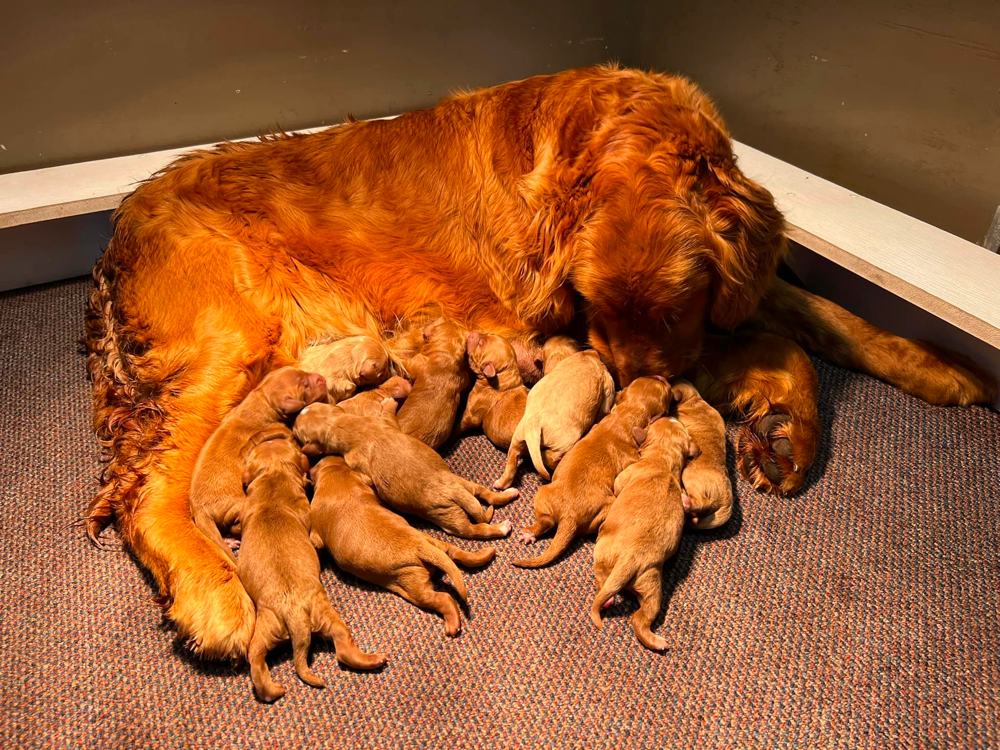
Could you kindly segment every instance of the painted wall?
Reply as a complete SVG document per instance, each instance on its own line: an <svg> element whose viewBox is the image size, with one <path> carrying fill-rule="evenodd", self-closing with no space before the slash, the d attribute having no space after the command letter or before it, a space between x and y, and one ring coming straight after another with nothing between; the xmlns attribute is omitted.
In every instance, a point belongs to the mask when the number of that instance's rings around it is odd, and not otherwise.
<svg viewBox="0 0 1000 750"><path fill-rule="evenodd" d="M566 0L495 2L484 0L435 0L431 3L372 0L354 3L317 0L172 0L168 3L145 0L105 0L94 4L71 0L5 3L0 32L4 61L0 84L0 173L254 135L275 125L290 129L339 122L349 113L370 118L429 106L456 88L478 87L628 56L632 36L628 12L598 0Z"/></svg>
<svg viewBox="0 0 1000 750"><path fill-rule="evenodd" d="M974 242L983 240L1000 200L1000 1L990 0L716 0L710 3L644 2L638 6L636 56L644 66L690 75L715 97L735 137L773 155Z"/></svg>
<svg viewBox="0 0 1000 750"><path fill-rule="evenodd" d="M573 0L490 2L483 0L328 2L321 1L206 0L109 0L99 3L42 0L5 7L0 36L5 61L0 83L0 173L251 135L276 125L287 129L337 122L350 112L365 118L428 106L455 88L479 86L609 60L688 74L715 96L736 137L790 162L975 242L983 238L1000 199L1000 0L717 0L712 3Z"/></svg>

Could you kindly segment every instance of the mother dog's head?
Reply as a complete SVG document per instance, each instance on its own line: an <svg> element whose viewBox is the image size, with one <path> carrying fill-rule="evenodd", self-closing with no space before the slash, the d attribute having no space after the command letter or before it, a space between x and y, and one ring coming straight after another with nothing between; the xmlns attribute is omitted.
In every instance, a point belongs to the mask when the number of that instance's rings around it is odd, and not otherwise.
<svg viewBox="0 0 1000 750"><path fill-rule="evenodd" d="M569 281L583 298L590 340L623 385L644 374L678 375L697 359L706 323L728 330L740 324L753 310L770 284L785 250L782 219L769 192L745 177L736 166L729 138L709 100L684 79L661 76L643 76L658 85L634 91L614 104L619 113L601 118L599 102L591 131L580 139L578 157L572 161L572 185L587 187L575 232L568 239Z"/></svg>

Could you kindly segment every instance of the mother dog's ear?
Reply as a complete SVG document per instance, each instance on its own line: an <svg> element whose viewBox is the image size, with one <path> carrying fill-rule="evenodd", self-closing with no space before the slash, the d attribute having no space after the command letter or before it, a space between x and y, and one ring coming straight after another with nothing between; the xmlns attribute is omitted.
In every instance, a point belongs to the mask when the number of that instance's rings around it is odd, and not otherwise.
<svg viewBox="0 0 1000 750"><path fill-rule="evenodd" d="M751 314L772 283L778 265L788 251L784 233L784 220L769 191L744 176L732 162L725 165L709 166L723 190L717 192L711 189L706 197L709 210L706 228L706 241L716 260L717 279L709 316L713 324L725 329L734 329Z"/></svg>

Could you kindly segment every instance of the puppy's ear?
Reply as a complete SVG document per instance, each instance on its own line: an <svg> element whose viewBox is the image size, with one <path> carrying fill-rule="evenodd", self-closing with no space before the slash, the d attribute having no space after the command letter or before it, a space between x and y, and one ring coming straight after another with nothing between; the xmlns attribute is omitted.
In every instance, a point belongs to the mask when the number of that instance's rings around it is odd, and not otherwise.
<svg viewBox="0 0 1000 750"><path fill-rule="evenodd" d="M251 483L254 478L250 467L249 466L244 469L242 477L242 482L244 489Z"/></svg>
<svg viewBox="0 0 1000 750"><path fill-rule="evenodd" d="M616 405L620 404L624 396L624 389L621 389L615 396L615 402L614 400L615 405Z"/></svg>
<svg viewBox="0 0 1000 750"><path fill-rule="evenodd" d="M287 394L282 396L279 400L277 408L286 418L295 415L307 405L303 398L296 394Z"/></svg>
<svg viewBox="0 0 1000 750"><path fill-rule="evenodd" d="M487 378L491 378L496 377L497 371L495 365L491 362L487 362L483 368L483 373Z"/></svg>
<svg viewBox="0 0 1000 750"><path fill-rule="evenodd" d="M701 455L701 448L692 437L688 436L687 443L685 450L685 454L688 459L694 459Z"/></svg>
<svg viewBox="0 0 1000 750"><path fill-rule="evenodd" d="M632 431L632 435L637 445L637 446L641 446L647 437L647 430L638 427L634 427Z"/></svg>

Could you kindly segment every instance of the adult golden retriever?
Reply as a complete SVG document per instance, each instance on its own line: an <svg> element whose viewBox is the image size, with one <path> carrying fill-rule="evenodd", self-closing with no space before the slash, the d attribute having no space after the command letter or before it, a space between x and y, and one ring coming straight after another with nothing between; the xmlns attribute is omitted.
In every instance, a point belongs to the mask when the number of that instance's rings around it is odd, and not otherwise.
<svg viewBox="0 0 1000 750"><path fill-rule="evenodd" d="M973 366L870 326L835 306L774 279L785 248L782 219L769 193L739 172L720 114L704 94L684 78L600 66L539 77L453 97L430 109L388 121L354 122L313 135L268 137L254 143L230 143L182 158L125 199L115 216L114 236L97 267L86 327L96 426L109 460L88 519L94 538L114 514L124 537L156 578L170 616L195 649L208 656L243 655L253 629L254 609L231 563L191 522L187 493L198 452L222 417L272 368L294 361L310 340L333 334L389 334L431 307L474 328L515 338L524 357L538 338L579 323L622 385L643 374L679 375L685 372L718 405L742 414L740 467L758 486L788 493L800 487L815 454L817 439L815 372L795 339L837 362L872 373L936 404L989 402L994 385ZM729 332L742 325L756 332L730 337L705 337L706 327Z"/></svg>

